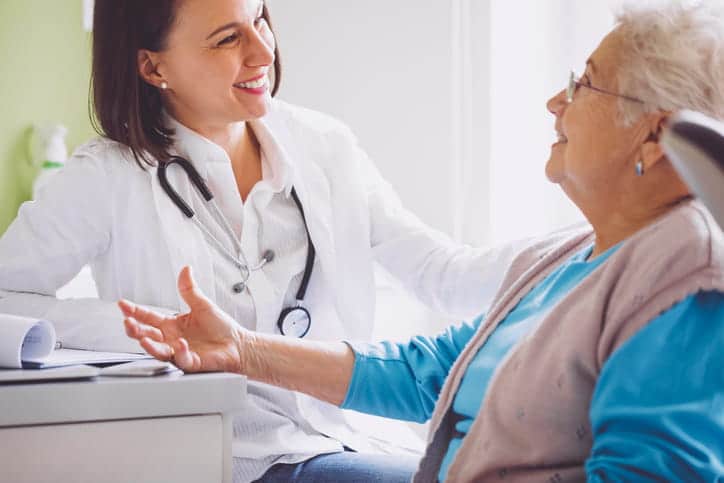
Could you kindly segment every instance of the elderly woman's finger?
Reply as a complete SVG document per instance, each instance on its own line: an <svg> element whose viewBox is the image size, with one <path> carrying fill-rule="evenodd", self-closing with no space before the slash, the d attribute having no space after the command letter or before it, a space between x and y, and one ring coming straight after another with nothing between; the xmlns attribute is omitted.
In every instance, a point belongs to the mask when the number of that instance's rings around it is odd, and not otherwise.
<svg viewBox="0 0 724 483"><path fill-rule="evenodd" d="M126 318L124 321L125 331L128 336L135 339L140 339L143 337L148 337L153 340L160 342L164 341L163 333L157 328L138 322L132 319Z"/></svg>
<svg viewBox="0 0 724 483"><path fill-rule="evenodd" d="M188 343L185 338L180 338L173 342L172 346L174 353L174 362L176 366L185 372L196 372L200 371L201 367L200 357L194 352L190 350Z"/></svg>
<svg viewBox="0 0 724 483"><path fill-rule="evenodd" d="M142 323L156 327L158 327L165 322L173 318L166 317L126 300L119 300L118 305L125 317L132 318Z"/></svg>
<svg viewBox="0 0 724 483"><path fill-rule="evenodd" d="M174 358L174 351L169 344L161 342L157 342L147 337L142 337L139 342L146 352L157 359L163 361L172 361Z"/></svg>
<svg viewBox="0 0 724 483"><path fill-rule="evenodd" d="M204 295L198 286L193 276L191 266L184 266L179 274L177 284L179 293L191 310L202 310L207 308L211 303L209 299Z"/></svg>

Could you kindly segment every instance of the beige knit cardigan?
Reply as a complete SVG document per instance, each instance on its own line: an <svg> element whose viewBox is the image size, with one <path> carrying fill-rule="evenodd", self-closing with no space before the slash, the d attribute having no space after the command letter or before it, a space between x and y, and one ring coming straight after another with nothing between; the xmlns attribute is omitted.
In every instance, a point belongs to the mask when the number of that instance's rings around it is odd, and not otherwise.
<svg viewBox="0 0 724 483"><path fill-rule="evenodd" d="M535 331L519 342L495 371L478 414L449 468L447 482L489 481L555 483L585 480L584 464L592 447L589 405L601 368L614 351L652 319L689 295L701 290L724 290L724 236L708 212L698 201L687 201L626 240L615 253L561 300L545 317ZM555 235L527 249L514 260L484 322L456 361L442 389L432 418L427 449L413 482L436 482L440 466L454 432L455 419L451 407L467 367L495 328L527 293L563 262L594 241L592 228L586 227Z"/></svg>

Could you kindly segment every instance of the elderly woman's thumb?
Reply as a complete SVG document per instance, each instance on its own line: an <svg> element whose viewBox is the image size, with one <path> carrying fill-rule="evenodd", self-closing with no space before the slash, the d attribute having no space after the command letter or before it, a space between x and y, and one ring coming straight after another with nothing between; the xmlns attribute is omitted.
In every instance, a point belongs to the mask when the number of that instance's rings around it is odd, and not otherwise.
<svg viewBox="0 0 724 483"><path fill-rule="evenodd" d="M205 308L210 303L207 297L200 290L193 277L191 266L185 266L181 271L178 278L178 289L180 294L191 310Z"/></svg>

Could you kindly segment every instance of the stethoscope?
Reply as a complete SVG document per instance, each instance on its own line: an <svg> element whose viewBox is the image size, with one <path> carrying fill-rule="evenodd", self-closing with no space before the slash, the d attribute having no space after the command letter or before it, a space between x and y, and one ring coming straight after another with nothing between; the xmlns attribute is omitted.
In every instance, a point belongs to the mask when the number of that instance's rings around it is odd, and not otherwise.
<svg viewBox="0 0 724 483"><path fill-rule="evenodd" d="M167 161L160 163L157 170L160 184L171 200L187 218L194 222L217 251L239 269L242 275L242 280L232 286L232 291L238 295L246 289L248 281L253 271L259 270L274 259L275 255L274 251L268 249L263 252L262 257L258 264L250 266L245 256L240 243L228 222L219 209L213 195L194 166L187 160L181 157L175 156ZM293 186L290 193L301 214L307 236L308 246L306 262L301 284L296 295L296 306L284 308L280 313L277 324L281 334L302 338L307 334L311 326L311 316L309 312L303 305L303 301L312 271L316 253L308 228L303 207ZM206 202L211 208L212 215L222 227L234 246L236 252L240 254L241 258L230 252L203 224L195 215L195 213L170 184L167 177L167 168L175 163L183 169L193 185Z"/></svg>

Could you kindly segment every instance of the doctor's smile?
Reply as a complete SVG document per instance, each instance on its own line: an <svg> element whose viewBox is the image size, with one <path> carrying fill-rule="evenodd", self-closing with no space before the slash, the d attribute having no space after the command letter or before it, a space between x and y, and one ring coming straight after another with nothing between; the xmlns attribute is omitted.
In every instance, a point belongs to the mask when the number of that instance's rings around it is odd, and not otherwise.
<svg viewBox="0 0 724 483"><path fill-rule="evenodd" d="M0 238L0 362L20 322L36 331L53 329L60 348L141 360L134 366L80 373L100 380L27 384L43 401L52 410L41 425L65 426L51 396L67 389L83 394L114 387L114 399L87 410L100 434L94 454L115 443L118 466L94 476L111 481L156 481L154 470L178 470L168 481L389 483L490 482L724 481L724 234L719 223L724 216L724 171L711 163L724 155L724 3L719 0L624 0L603 30L591 2L580 8L561 0L559 9L530 0L386 2L384 17L374 2L250 0L94 0L92 12L90 98L95 135L78 146L66 163L56 137L46 141L38 156L47 176ZM440 64L440 55L453 66L436 83L450 82L452 96L432 96L417 80ZM57 355L49 338L48 357L12 350L13 367L40 367ZM29 435L34 423L1 424L15 413L0 421L0 440ZM87 466L71 463L77 481L90 481L95 459L78 450ZM88 276L96 293L65 292L81 272ZM529 53L520 62L510 31ZM300 105L325 106L346 121ZM163 377L110 380L171 370ZM372 63L381 74L377 85L367 76ZM328 67L329 86L313 74ZM429 25L448 29L431 40ZM38 450L39 468L54 468ZM0 402L12 390L0 383Z"/></svg>
<svg viewBox="0 0 724 483"><path fill-rule="evenodd" d="M253 94L260 95L266 93L268 89L268 79L267 74L263 74L258 76L247 81L241 82L234 84L234 87L241 89L245 91Z"/></svg>

